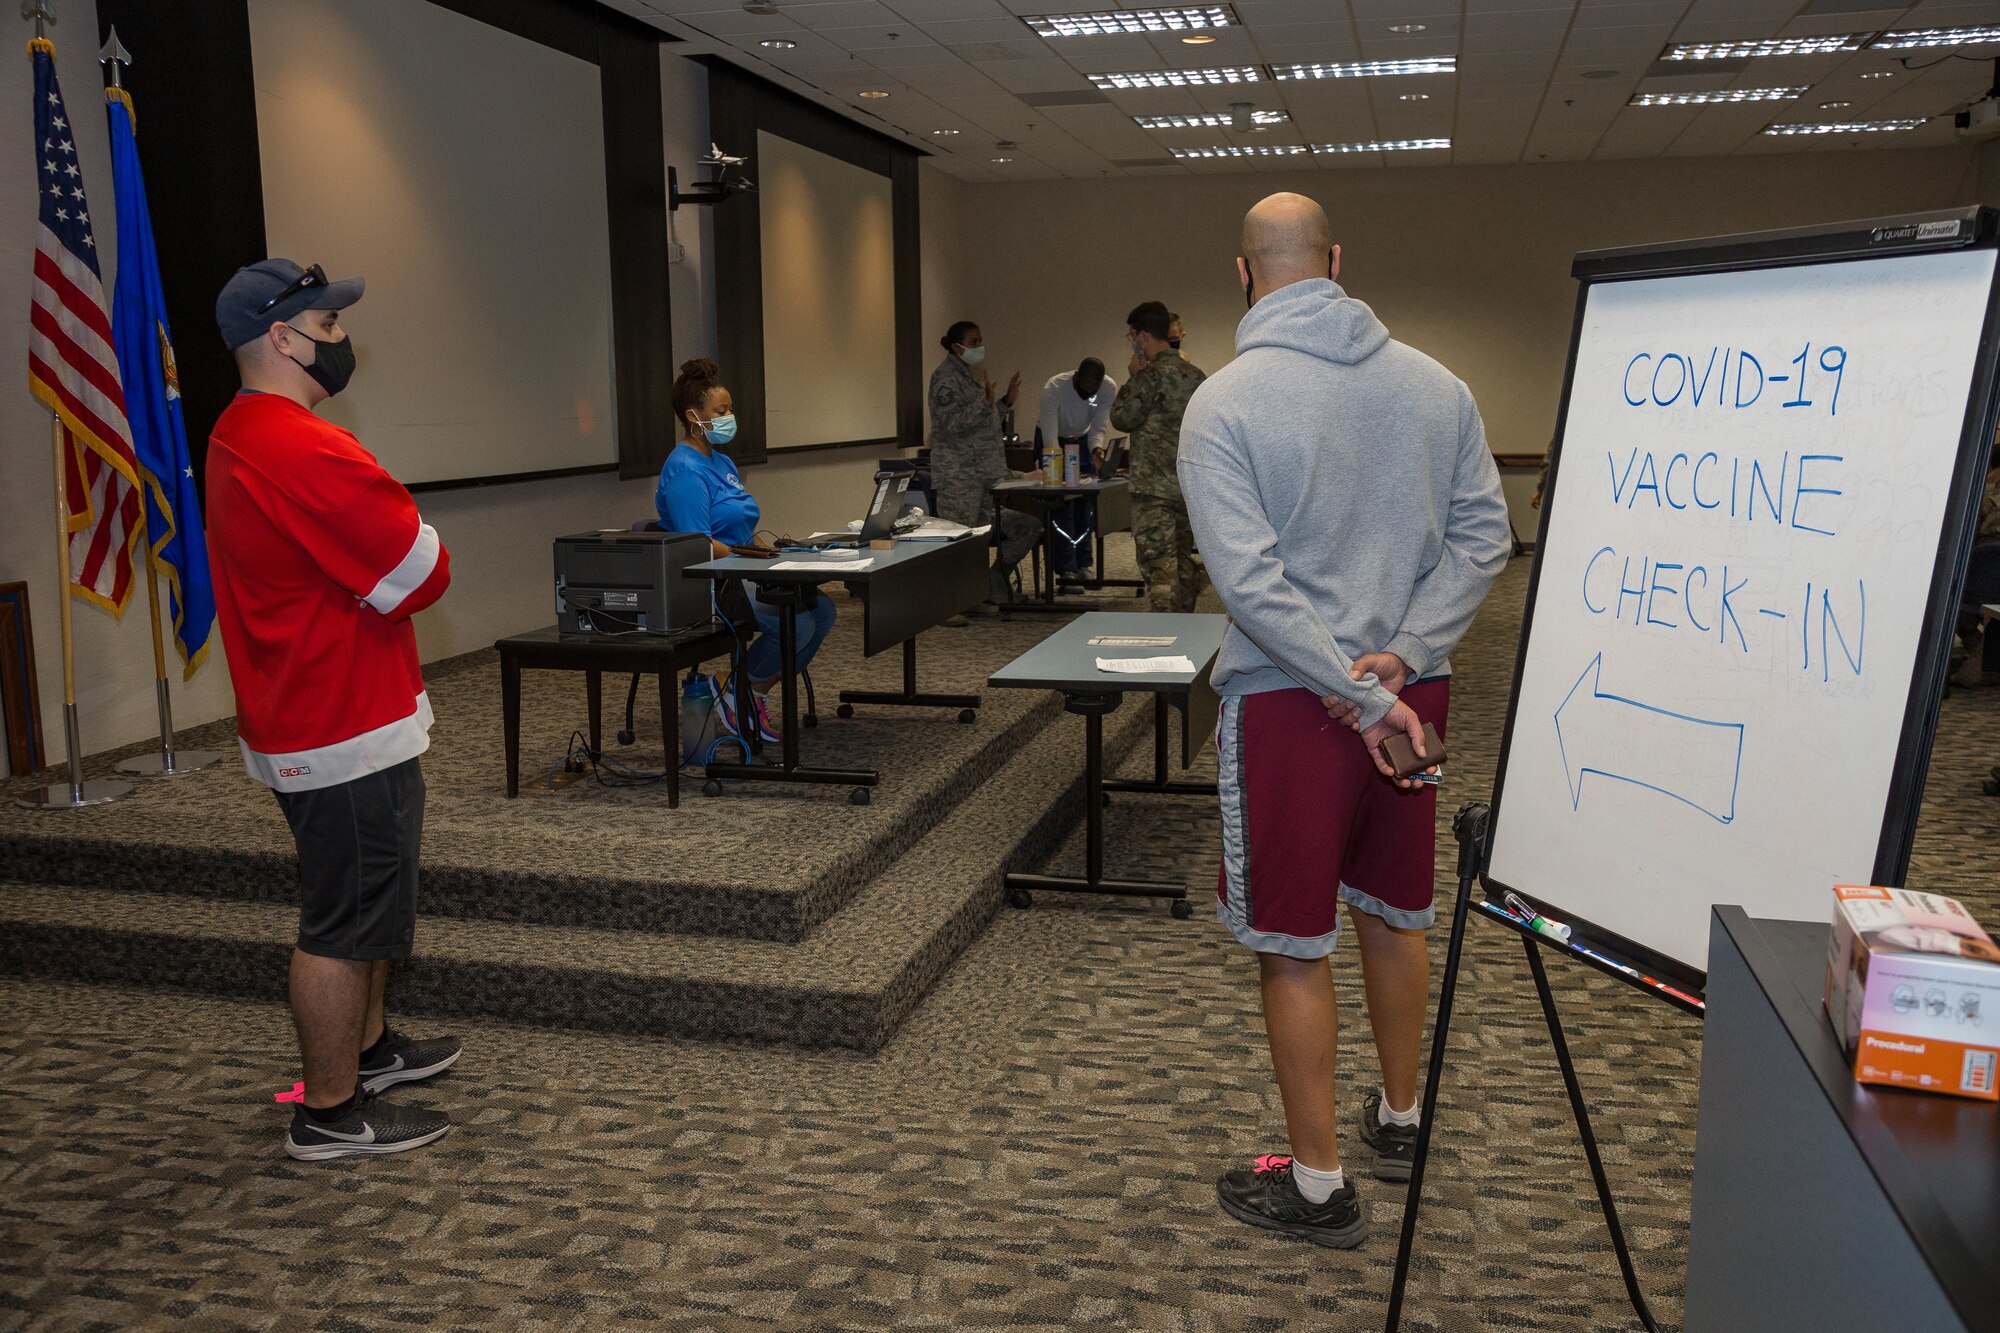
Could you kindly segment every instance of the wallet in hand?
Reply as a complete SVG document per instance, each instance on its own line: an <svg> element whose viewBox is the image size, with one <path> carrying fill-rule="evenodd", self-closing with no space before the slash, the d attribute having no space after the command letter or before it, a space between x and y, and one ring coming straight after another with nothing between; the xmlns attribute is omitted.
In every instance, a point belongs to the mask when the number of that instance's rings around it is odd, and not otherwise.
<svg viewBox="0 0 2000 1333"><path fill-rule="evenodd" d="M1399 732L1384 739L1380 745L1380 750L1398 778L1408 778L1434 766L1441 765L1447 756L1443 742L1431 724L1425 722L1423 729L1425 756L1418 757L1407 734Z"/></svg>

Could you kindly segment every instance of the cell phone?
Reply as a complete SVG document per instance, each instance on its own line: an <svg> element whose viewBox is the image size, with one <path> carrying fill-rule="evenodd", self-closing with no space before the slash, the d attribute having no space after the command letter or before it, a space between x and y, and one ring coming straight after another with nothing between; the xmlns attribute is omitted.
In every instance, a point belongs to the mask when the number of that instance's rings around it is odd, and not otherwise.
<svg viewBox="0 0 2000 1333"><path fill-rule="evenodd" d="M1423 729L1424 757L1418 757L1407 734L1398 732L1381 741L1380 751L1398 778L1409 778L1425 770L1442 764L1447 757L1444 745L1432 724L1425 723Z"/></svg>

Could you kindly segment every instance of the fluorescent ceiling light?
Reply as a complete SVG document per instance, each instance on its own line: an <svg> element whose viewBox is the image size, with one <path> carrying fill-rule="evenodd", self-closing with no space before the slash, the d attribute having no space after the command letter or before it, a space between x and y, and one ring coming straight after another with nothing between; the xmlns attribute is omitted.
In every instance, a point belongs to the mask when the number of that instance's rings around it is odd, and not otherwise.
<svg viewBox="0 0 2000 1333"><path fill-rule="evenodd" d="M1176 159L1204 159L1242 157L1298 156L1307 153L1308 149L1301 145L1220 145L1202 148L1174 148L1170 150Z"/></svg>
<svg viewBox="0 0 2000 1333"><path fill-rule="evenodd" d="M1792 37L1730 42L1671 44L1662 53L1662 59L1674 61L1692 61L1774 56L1840 53L1860 50L1874 34L1866 32L1806 37Z"/></svg>
<svg viewBox="0 0 2000 1333"><path fill-rule="evenodd" d="M2000 41L2000 25L1974 27L1934 28L1884 32L1868 45L1875 49L1906 49L1988 44Z"/></svg>
<svg viewBox="0 0 2000 1333"><path fill-rule="evenodd" d="M1084 13L1023 16L1023 22L1040 35L1046 37L1071 37L1172 32L1236 26L1239 22L1228 4L1215 4L1188 7L1108 10Z"/></svg>
<svg viewBox="0 0 2000 1333"><path fill-rule="evenodd" d="M1908 131L1926 124L1925 118L1909 118L1869 121L1804 124L1773 124L1761 132L1765 135L1784 136L1877 133Z"/></svg>
<svg viewBox="0 0 2000 1333"><path fill-rule="evenodd" d="M1375 77L1456 72L1456 56L1442 56L1431 58L1338 62L1280 65L1273 66L1275 77L1280 80Z"/></svg>
<svg viewBox="0 0 2000 1333"><path fill-rule="evenodd" d="M1316 144L1312 146L1313 153L1336 154L1345 154L1396 151L1412 151L1450 149L1452 141L1448 138L1424 138L1369 141L1339 144Z"/></svg>
<svg viewBox="0 0 2000 1333"><path fill-rule="evenodd" d="M1135 123L1148 130L1206 128L1230 128L1235 122L1229 114L1204 114L1200 115L1159 115L1134 117ZM1268 126L1286 123L1290 118L1287 110L1257 110L1252 113L1251 124Z"/></svg>
<svg viewBox="0 0 2000 1333"><path fill-rule="evenodd" d="M1102 73L1088 76L1099 90L1124 90L1148 88L1206 86L1261 82L1263 75L1259 66L1232 67Z"/></svg>
<svg viewBox="0 0 2000 1333"><path fill-rule="evenodd" d="M795 41L787 39L767 39L759 42L760 46L771 49L784 50L794 49L797 45Z"/></svg>
<svg viewBox="0 0 2000 1333"><path fill-rule="evenodd" d="M1809 92L1809 85L1792 87L1755 88L1700 92L1648 93L1636 94L1628 104L1633 107L1763 102L1791 100Z"/></svg>

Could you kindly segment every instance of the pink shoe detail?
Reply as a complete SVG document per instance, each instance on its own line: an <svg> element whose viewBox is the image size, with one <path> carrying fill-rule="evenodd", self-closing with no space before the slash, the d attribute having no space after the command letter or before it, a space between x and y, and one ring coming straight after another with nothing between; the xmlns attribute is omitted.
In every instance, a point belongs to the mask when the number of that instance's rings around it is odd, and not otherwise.
<svg viewBox="0 0 2000 1333"><path fill-rule="evenodd" d="M1258 1173L1286 1169L1293 1160L1289 1155L1266 1154L1255 1159L1254 1167Z"/></svg>

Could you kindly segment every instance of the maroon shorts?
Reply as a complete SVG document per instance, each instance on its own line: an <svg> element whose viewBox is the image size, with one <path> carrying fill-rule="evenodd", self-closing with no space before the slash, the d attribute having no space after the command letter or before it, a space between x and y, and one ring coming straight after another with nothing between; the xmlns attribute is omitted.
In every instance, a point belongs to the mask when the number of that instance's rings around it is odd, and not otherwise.
<svg viewBox="0 0 2000 1333"><path fill-rule="evenodd" d="M1224 698L1217 736L1224 855L1218 892L1218 915L1240 941L1255 951L1305 959L1327 957L1337 944L1340 901L1401 928L1424 929L1433 923L1436 787L1399 788L1376 769L1357 734L1328 715L1319 697L1303 688ZM1400 697L1445 736L1450 679L1414 682Z"/></svg>

